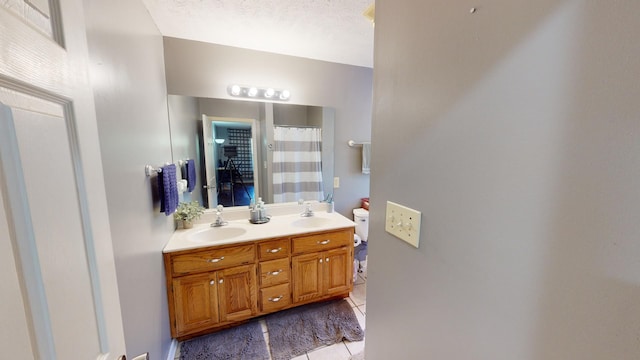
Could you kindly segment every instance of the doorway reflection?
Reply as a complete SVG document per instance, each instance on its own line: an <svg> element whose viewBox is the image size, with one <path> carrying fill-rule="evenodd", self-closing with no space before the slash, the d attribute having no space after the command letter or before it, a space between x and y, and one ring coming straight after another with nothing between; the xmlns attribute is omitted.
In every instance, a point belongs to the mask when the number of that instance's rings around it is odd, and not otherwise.
<svg viewBox="0 0 640 360"><path fill-rule="evenodd" d="M252 131L250 124L213 121L213 135L216 145L213 156L216 164L217 186L217 203L226 206L237 206L248 205L255 199Z"/></svg>

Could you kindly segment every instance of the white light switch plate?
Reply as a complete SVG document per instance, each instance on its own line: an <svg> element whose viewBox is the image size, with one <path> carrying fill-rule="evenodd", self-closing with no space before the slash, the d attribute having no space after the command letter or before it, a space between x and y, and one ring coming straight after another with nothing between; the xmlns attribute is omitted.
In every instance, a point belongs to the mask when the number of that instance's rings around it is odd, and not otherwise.
<svg viewBox="0 0 640 360"><path fill-rule="evenodd" d="M385 230L396 237L403 240L417 248L419 247L419 243L421 220L421 212L387 200L386 215Z"/></svg>
<svg viewBox="0 0 640 360"><path fill-rule="evenodd" d="M334 188L339 188L340 186L340 178L338 177L334 177Z"/></svg>

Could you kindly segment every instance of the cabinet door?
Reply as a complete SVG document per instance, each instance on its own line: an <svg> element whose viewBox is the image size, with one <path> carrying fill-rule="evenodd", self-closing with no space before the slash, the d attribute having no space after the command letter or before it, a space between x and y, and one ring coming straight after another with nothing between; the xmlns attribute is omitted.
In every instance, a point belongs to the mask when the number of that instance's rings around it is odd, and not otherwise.
<svg viewBox="0 0 640 360"><path fill-rule="evenodd" d="M246 266L241 266L218 271L219 301L220 317L221 321L236 321L245 319L257 314L257 306L256 265L248 265Z"/></svg>
<svg viewBox="0 0 640 360"><path fill-rule="evenodd" d="M323 271L322 270L324 261L320 253L311 253L292 257L292 269L293 281L292 286L293 290L293 303L301 302L320 297L323 295L322 280Z"/></svg>
<svg viewBox="0 0 640 360"><path fill-rule="evenodd" d="M330 250L323 253L324 262L323 287L325 291L325 295L329 296L347 291L351 288L353 265L352 257L350 255L351 249L346 247L342 248Z"/></svg>
<svg viewBox="0 0 640 360"><path fill-rule="evenodd" d="M219 322L218 304L218 294L215 273L208 274L196 275L179 278L173 280L173 284L175 308L176 331L178 335L200 329L206 328Z"/></svg>

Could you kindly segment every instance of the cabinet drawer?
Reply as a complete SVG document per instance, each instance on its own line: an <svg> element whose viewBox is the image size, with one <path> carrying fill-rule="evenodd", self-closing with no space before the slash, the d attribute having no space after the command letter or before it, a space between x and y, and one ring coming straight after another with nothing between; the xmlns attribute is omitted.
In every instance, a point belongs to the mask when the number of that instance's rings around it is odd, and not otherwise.
<svg viewBox="0 0 640 360"><path fill-rule="evenodd" d="M269 312L284 308L290 305L291 303L290 287L288 283L284 284L270 287L266 288L260 290L261 296L261 308L262 312Z"/></svg>
<svg viewBox="0 0 640 360"><path fill-rule="evenodd" d="M259 267L261 283L261 287L267 287L279 284L286 283L290 281L290 274L289 257L280 259L263 262L260 263Z"/></svg>
<svg viewBox="0 0 640 360"><path fill-rule="evenodd" d="M277 240L262 242L258 244L258 252L259 260L268 260L286 257L289 255L290 240L287 238Z"/></svg>
<svg viewBox="0 0 640 360"><path fill-rule="evenodd" d="M301 253L321 251L328 249L349 245L353 246L354 241L353 236L353 230L351 229L324 233L312 235L296 237L292 239L293 253L297 254Z"/></svg>
<svg viewBox="0 0 640 360"><path fill-rule="evenodd" d="M177 276L192 273L221 269L233 266L251 263L255 262L255 246L252 244L217 249L213 249L172 256L171 264L173 276Z"/></svg>

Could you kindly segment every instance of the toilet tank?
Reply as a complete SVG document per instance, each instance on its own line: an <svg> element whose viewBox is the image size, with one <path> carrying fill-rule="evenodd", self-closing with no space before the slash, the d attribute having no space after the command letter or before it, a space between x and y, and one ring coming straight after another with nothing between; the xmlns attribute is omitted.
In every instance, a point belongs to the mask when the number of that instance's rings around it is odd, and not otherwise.
<svg viewBox="0 0 640 360"><path fill-rule="evenodd" d="M368 237L369 217L369 211L362 208L358 208L353 210L354 221L356 224L355 229L355 233L360 237L362 241L367 241Z"/></svg>

